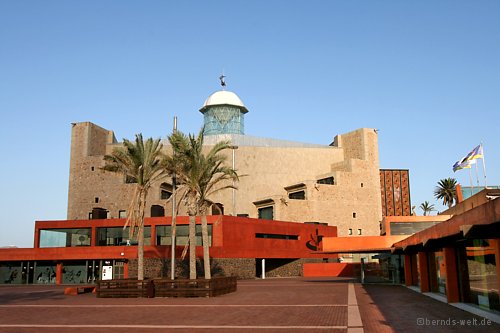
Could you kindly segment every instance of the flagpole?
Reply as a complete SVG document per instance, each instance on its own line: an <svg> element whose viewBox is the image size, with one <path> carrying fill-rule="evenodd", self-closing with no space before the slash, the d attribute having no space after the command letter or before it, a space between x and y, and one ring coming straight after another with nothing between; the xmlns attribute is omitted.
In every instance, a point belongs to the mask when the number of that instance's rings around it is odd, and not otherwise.
<svg viewBox="0 0 500 333"><path fill-rule="evenodd" d="M472 176L471 167L469 167L470 185L471 183L471 196L475 195L474 194L474 188Z"/></svg>
<svg viewBox="0 0 500 333"><path fill-rule="evenodd" d="M482 156L483 166L483 170L484 178L485 188L487 188L487 179L486 175L485 160L484 148L482 143L481 142L481 147L483 158Z"/></svg>

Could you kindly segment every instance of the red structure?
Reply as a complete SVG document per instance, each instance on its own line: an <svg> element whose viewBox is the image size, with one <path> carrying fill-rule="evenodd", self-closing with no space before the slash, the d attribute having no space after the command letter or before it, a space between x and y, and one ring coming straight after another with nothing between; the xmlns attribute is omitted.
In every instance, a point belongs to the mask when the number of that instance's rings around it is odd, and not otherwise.
<svg viewBox="0 0 500 333"><path fill-rule="evenodd" d="M112 278L128 278L136 275L137 246L128 237L128 230L123 230L125 219L37 221L35 225L34 248L0 249L0 283L90 283L103 277L103 270L112 268ZM327 258L335 259L337 255L325 255L314 253L322 250L322 237L336 237L337 233L336 227L319 224L298 223L227 216L208 216L209 232L211 240L210 255L219 273L227 275L237 275L241 278L253 278L261 274L261 259L266 259L266 276L280 276L301 275L303 262L317 262ZM169 276L167 272L171 256L170 235L171 217L158 217L145 219L145 277ZM177 238L176 255L179 260L184 250L187 237L188 216L177 217ZM202 246L197 247L197 257L202 258ZM201 236L197 231L197 244L201 245Z"/></svg>

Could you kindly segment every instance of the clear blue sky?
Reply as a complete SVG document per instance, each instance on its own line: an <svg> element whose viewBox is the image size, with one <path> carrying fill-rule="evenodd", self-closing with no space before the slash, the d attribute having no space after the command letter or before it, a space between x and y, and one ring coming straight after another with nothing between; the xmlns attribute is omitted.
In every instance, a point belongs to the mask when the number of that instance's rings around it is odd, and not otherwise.
<svg viewBox="0 0 500 333"><path fill-rule="evenodd" d="M115 132L118 139L131 138L141 131L145 136L164 137L171 131L173 115L179 116L179 128L185 132L198 132L203 118L198 111L207 96L218 89L218 77L223 69L227 77L228 88L240 96L250 111L246 116L246 134L329 145L335 135L362 127L379 128L380 168L410 168L412 204L419 206L425 199L442 209L432 196L438 179L455 176L464 185L469 185L468 171L453 173L450 167L482 141L485 147L488 184L500 184L500 1L170 1L0 1L0 133L2 189L0 195L0 245L32 246L34 220L66 219L71 122L90 121Z"/></svg>

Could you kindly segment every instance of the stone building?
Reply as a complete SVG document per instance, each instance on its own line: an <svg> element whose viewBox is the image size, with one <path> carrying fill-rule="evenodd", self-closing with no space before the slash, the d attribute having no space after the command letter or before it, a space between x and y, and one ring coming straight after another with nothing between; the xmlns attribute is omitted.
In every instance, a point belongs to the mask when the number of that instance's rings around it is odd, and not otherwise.
<svg viewBox="0 0 500 333"><path fill-rule="evenodd" d="M379 235L382 216L380 171L379 167L377 134L375 130L364 128L335 136L331 144L320 145L250 136L244 134L244 116L249 112L239 97L233 92L222 90L214 93L208 97L200 110L204 117L205 145L210 146L221 140L230 140L232 150L226 151L228 163L234 167L242 177L237 185L238 189L221 192L210 199L222 209L225 215L297 222L315 222L338 227L338 236L357 235ZM113 218L125 217L133 186L127 183L123 176L102 171L103 157L120 144L112 131L100 127L90 122L72 124L68 211L67 220ZM153 217L171 215L172 209L171 203L172 183L170 177L151 190L146 214ZM168 141L164 139L163 144L167 154L171 152ZM185 213L181 204L179 214Z"/></svg>

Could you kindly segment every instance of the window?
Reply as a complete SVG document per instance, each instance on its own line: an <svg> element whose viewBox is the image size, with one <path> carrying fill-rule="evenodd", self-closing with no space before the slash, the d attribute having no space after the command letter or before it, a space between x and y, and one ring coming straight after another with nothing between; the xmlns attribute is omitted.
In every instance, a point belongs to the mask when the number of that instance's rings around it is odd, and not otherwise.
<svg viewBox="0 0 500 333"><path fill-rule="evenodd" d="M68 247L91 246L91 228L87 228L79 229L75 228L73 229L46 229L40 230L40 237L39 246L40 248L59 247Z"/></svg>
<svg viewBox="0 0 500 333"><path fill-rule="evenodd" d="M99 197L95 197L94 200L95 203L99 203Z"/></svg>
<svg viewBox="0 0 500 333"><path fill-rule="evenodd" d="M122 227L106 227L102 228L97 228L97 239L96 246L107 246L130 245L137 245L137 241L134 236L134 239L130 239L129 234L129 226L125 229ZM144 245L150 245L151 241L151 227L147 225L144 229Z"/></svg>
<svg viewBox="0 0 500 333"><path fill-rule="evenodd" d="M361 188L363 188L364 184L362 182L361 184Z"/></svg>
<svg viewBox="0 0 500 333"><path fill-rule="evenodd" d="M127 216L126 210L119 210L119 218L126 218Z"/></svg>
<svg viewBox="0 0 500 333"><path fill-rule="evenodd" d="M171 226L156 226L156 245L171 245ZM176 230L176 245L184 245L188 244L189 240L189 225L177 225ZM196 242L197 246L202 246L202 234L201 225L196 225ZM212 225L208 225L209 247L212 243Z"/></svg>
<svg viewBox="0 0 500 333"><path fill-rule="evenodd" d="M91 171L94 171L95 169L93 165L91 168Z"/></svg>
<svg viewBox="0 0 500 333"><path fill-rule="evenodd" d="M317 180L317 183L320 184L334 185L334 177L332 176L330 177L324 178Z"/></svg>
<svg viewBox="0 0 500 333"><path fill-rule="evenodd" d="M296 235L277 234L272 234L256 233L255 236L257 238L279 239L288 240L298 240L300 236Z"/></svg>
<svg viewBox="0 0 500 333"><path fill-rule="evenodd" d="M352 235L352 230L350 227L348 230L348 235Z"/></svg>
<svg viewBox="0 0 500 333"><path fill-rule="evenodd" d="M263 207L258 209L258 218L261 219L269 220L273 220L273 216L274 206L269 206L267 207Z"/></svg>
<svg viewBox="0 0 500 333"><path fill-rule="evenodd" d="M222 203L214 203L212 206L212 215L224 215L224 207Z"/></svg>
<svg viewBox="0 0 500 333"><path fill-rule="evenodd" d="M152 205L151 208L151 217L161 217L165 216L165 210L163 206L157 205Z"/></svg>
<svg viewBox="0 0 500 333"><path fill-rule="evenodd" d="M362 229L358 229L358 235L362 235Z"/></svg>
<svg viewBox="0 0 500 333"><path fill-rule="evenodd" d="M173 192L173 188L171 184L166 183L162 183L160 186L160 199L162 200L166 200L170 198Z"/></svg>
<svg viewBox="0 0 500 333"><path fill-rule="evenodd" d="M126 175L124 181L125 183L129 184L133 183L137 183L137 179L135 177L128 175Z"/></svg>
<svg viewBox="0 0 500 333"><path fill-rule="evenodd" d="M305 192L304 190L300 190L302 191L292 192L288 194L289 199L304 200L305 200Z"/></svg>
<svg viewBox="0 0 500 333"><path fill-rule="evenodd" d="M356 218L356 214L357 213L353 212L352 217L355 218Z"/></svg>

